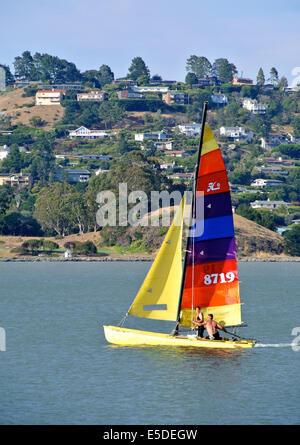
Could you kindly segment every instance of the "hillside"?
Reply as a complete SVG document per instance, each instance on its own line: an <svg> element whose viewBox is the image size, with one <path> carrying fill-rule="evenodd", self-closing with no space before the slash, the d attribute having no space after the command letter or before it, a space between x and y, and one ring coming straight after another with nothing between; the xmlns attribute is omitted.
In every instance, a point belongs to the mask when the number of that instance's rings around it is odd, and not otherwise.
<svg viewBox="0 0 300 445"><path fill-rule="evenodd" d="M63 107L61 105L45 106L40 106L32 105L36 102L34 97L22 97L24 90L23 88L19 88L1 95L0 96L0 114L4 113L9 117L10 115L12 125L21 124L32 126L30 119L34 117L39 117L47 123L42 128L49 131L54 125L57 122L62 119L64 111Z"/></svg>
<svg viewBox="0 0 300 445"><path fill-rule="evenodd" d="M238 215L234 215L234 219L236 238L236 242L238 258L249 257L269 257L281 255L283 251L282 236ZM144 241L151 240L151 244L156 247L155 251L147 254L146 249L141 248L136 251L121 243L129 237L133 237L138 228L136 227L130 227L118 239L119 245L114 247L108 247L104 244L101 236L101 232L93 232L80 235L73 234L60 239L52 237L48 239L56 242L62 250L61 255L63 252L65 243L70 241L74 242L78 241L82 242L91 241L97 246L100 252L105 252L110 258L120 258L137 259L142 257L150 259L154 257L165 235L159 235L159 228L155 227L144 227ZM26 240L38 237L26 237L0 236L0 258L7 258L18 257L20 256L11 250L22 244Z"/></svg>

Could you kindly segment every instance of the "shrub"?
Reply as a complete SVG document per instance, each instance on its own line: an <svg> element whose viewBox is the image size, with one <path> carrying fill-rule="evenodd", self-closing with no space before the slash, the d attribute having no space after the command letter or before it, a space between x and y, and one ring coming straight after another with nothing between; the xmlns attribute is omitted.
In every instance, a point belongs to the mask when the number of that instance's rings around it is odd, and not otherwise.
<svg viewBox="0 0 300 445"><path fill-rule="evenodd" d="M93 242L91 241L88 241L84 242L76 242L75 245L75 252L78 253L88 255L97 253L97 248Z"/></svg>

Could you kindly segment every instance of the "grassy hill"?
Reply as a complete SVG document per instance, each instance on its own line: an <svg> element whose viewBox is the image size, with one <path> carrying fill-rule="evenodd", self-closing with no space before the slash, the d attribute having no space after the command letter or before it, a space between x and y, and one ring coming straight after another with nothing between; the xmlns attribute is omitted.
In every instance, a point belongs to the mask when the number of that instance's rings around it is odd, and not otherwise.
<svg viewBox="0 0 300 445"><path fill-rule="evenodd" d="M62 119L64 111L63 107L61 105L45 106L35 106L35 97L22 97L24 90L23 88L19 88L0 95L0 113L4 113L11 117L11 121L12 125L19 124L23 124L31 127L30 119L34 117L39 117L46 123L42 128L49 131L58 121Z"/></svg>

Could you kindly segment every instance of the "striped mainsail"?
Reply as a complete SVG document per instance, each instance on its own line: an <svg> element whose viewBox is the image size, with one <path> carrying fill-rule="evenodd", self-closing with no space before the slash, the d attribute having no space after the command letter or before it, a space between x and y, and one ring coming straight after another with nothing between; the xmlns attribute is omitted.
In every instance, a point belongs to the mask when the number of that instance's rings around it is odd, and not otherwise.
<svg viewBox="0 0 300 445"><path fill-rule="evenodd" d="M198 176L196 180L196 193L194 205L194 217L187 241L187 254L183 276L184 283L182 287L180 325L190 326L195 306L200 306L204 314L212 313L215 320L224 325L237 325L241 323L241 312L235 242L231 198L227 174L222 155L211 130L208 124L205 124Z"/></svg>

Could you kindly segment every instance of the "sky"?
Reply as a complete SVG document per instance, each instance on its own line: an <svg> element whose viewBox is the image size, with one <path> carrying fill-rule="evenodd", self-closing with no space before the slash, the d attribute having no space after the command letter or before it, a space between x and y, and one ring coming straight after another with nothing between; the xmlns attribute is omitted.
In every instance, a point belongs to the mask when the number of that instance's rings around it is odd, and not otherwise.
<svg viewBox="0 0 300 445"><path fill-rule="evenodd" d="M74 63L80 71L91 69L98 69L103 64L109 65L117 78L126 76L133 57L141 56L153 75L158 73L163 79L184 81L186 74L186 60L190 55L205 56L211 62L220 57L226 58L238 68L238 74L256 80L258 69L262 67L267 79L272 66L276 67L280 76L286 76L290 85L300 81L300 0L254 0L250 1L212 0L52 0L14 0L14 2L1 2L0 9L0 63L9 65L13 71L13 59L26 50L54 55Z"/></svg>

